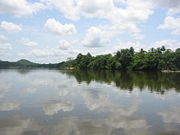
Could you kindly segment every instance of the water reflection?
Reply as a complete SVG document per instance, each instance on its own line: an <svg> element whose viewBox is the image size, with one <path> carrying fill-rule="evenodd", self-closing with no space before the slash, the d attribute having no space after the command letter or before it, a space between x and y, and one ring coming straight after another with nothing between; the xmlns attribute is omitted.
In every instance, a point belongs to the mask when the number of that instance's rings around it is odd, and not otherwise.
<svg viewBox="0 0 180 135"><path fill-rule="evenodd" d="M101 107L106 107L110 105L110 100L108 98L107 93L104 92L100 90L96 89L82 89L80 93L83 98L86 105L88 109L92 111L96 109L99 109L100 107L103 108Z"/></svg>
<svg viewBox="0 0 180 135"><path fill-rule="evenodd" d="M74 107L73 103L69 101L51 101L47 103L43 108L43 109L45 113L45 115L52 115L56 114L61 110L65 112L72 111Z"/></svg>
<svg viewBox="0 0 180 135"><path fill-rule="evenodd" d="M146 120L142 117L135 117L134 118L133 113L137 111L139 102L135 102L127 106L123 106L116 111L114 110L115 108L110 109L109 112L111 112L107 117L101 118L92 119L84 118L86 119L81 119L77 117L71 117L63 118L60 123L50 125L48 124L42 123L38 123L36 120L19 117L13 117L10 119L6 119L0 120L1 124L0 125L0 133L3 133L3 135L25 135L25 134L29 135L33 134L34 135L60 135L58 134L67 135L117 135L121 134L132 135L130 134L137 135L146 135L149 133L148 129L149 127ZM2 123L3 121L7 123L6 124Z"/></svg>
<svg viewBox="0 0 180 135"><path fill-rule="evenodd" d="M179 128L180 130L180 110L179 106L174 106L176 107L171 107L171 109L163 112L159 112L158 115L160 115L162 118L164 125L165 130L167 133L171 135L171 134L174 135L174 134L177 135L175 134L179 135L180 133Z"/></svg>
<svg viewBox="0 0 180 135"><path fill-rule="evenodd" d="M27 133L32 133L30 132L39 130L40 126L39 128L39 125L30 119L19 117L11 117L13 118L1 119L0 122L1 122L0 125L0 134L5 135L25 135ZM26 135L30 135L32 134L28 134ZM32 135L36 135L38 134L34 134Z"/></svg>
<svg viewBox="0 0 180 135"><path fill-rule="evenodd" d="M140 135L144 135L148 133L148 129L149 127L147 124L146 120L145 120L141 117L135 117L134 118L133 113L137 111L139 102L135 102L135 103L125 106L123 106L116 111L114 107L109 110L110 109L106 109L113 112L103 118L89 119L88 118L84 119L79 119L76 117L71 117L65 118L63 119L61 124L56 125L52 128L48 129L47 133L53 133L56 135L60 134L67 135L72 135L70 134L79 135L110 135L127 134ZM127 112L124 111L125 108Z"/></svg>
<svg viewBox="0 0 180 135"><path fill-rule="evenodd" d="M63 88L61 88L61 89L58 93L59 96L62 97L66 96L70 93L69 92L67 89Z"/></svg>
<svg viewBox="0 0 180 135"><path fill-rule="evenodd" d="M162 118L164 123L179 123L180 125L180 110L179 106L174 106L176 107L172 107L171 110L168 111L168 110L164 112L160 112L158 113Z"/></svg>
<svg viewBox="0 0 180 135"><path fill-rule="evenodd" d="M6 93L7 93L10 87L10 84L8 84L2 80L0 78L0 98L3 98L5 94Z"/></svg>
<svg viewBox="0 0 180 135"><path fill-rule="evenodd" d="M20 72L16 70L4 70L0 72L0 135L66 135L175 135L180 135L180 94L179 73L160 73L134 72L102 71L75 71L43 70L31 70Z"/></svg>
<svg viewBox="0 0 180 135"><path fill-rule="evenodd" d="M0 111L10 111L19 109L20 105L18 102L14 101L9 101L7 102L1 102L0 105Z"/></svg>
<svg viewBox="0 0 180 135"><path fill-rule="evenodd" d="M24 93L27 94L35 94L37 92L37 88L26 88L25 90L24 88Z"/></svg>
<svg viewBox="0 0 180 135"><path fill-rule="evenodd" d="M163 94L164 92L173 88L178 92L180 91L180 73L171 73L151 72L129 72L109 71L82 71L74 70L72 71L60 71L63 73L67 74L67 75L75 77L76 79L79 83L84 82L85 82L88 84L92 82L93 81L110 84L113 83L122 90L127 90L132 91L134 87L138 87L141 91L142 90L146 88L151 91L155 91L160 93Z"/></svg>

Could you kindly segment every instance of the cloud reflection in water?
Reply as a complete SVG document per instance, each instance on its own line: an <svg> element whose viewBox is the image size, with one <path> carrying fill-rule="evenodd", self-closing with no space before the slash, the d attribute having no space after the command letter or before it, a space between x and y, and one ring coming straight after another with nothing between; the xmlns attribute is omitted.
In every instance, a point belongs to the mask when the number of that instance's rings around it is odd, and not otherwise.
<svg viewBox="0 0 180 135"><path fill-rule="evenodd" d="M64 112L68 112L73 110L74 106L74 104L72 102L68 101L52 101L48 102L43 108L43 112L44 110L45 115L52 115L56 114L60 111L62 110Z"/></svg>
<svg viewBox="0 0 180 135"><path fill-rule="evenodd" d="M14 101L15 102L9 101L7 102L1 102L0 105L0 111L10 111L19 109L20 105L18 102Z"/></svg>

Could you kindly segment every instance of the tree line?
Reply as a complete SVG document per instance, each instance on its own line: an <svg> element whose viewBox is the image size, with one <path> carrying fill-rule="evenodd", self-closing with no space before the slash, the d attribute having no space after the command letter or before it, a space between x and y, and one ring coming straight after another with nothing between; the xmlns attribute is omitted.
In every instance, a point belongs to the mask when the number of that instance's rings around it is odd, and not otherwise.
<svg viewBox="0 0 180 135"><path fill-rule="evenodd" d="M180 48L179 48L174 51L170 50L172 49L166 49L163 45L162 47L156 48L152 48L148 51L146 51L142 49L138 52L135 52L133 46L128 49L122 49L116 52L115 55L109 54L93 56L89 53L85 55L79 53L75 59L66 61L61 65L59 66L73 67L77 69L93 69L97 70L101 69L114 70L180 70Z"/></svg>
<svg viewBox="0 0 180 135"><path fill-rule="evenodd" d="M151 70L155 71L160 70L180 70L180 48L179 48L174 51L170 49L166 49L163 45L162 47L156 48L152 48L148 51L146 51L142 49L138 52L135 52L133 46L128 49L122 49L116 52L114 55L110 54L101 55L93 56L89 53L85 55L79 53L75 59L69 59L66 61L58 63L52 64L40 64L31 62L27 60L20 60L16 62L0 61L0 68L48 68L69 69L88 69L103 70L101 69L108 70L141 70L139 71L146 70Z"/></svg>

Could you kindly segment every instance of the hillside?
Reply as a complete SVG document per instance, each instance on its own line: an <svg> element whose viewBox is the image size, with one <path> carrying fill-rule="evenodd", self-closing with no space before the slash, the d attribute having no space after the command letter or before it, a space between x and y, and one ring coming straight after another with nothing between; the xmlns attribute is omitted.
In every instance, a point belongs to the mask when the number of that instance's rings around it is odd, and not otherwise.
<svg viewBox="0 0 180 135"><path fill-rule="evenodd" d="M37 63L34 63L25 59L22 59L16 62L17 63L23 65L37 65Z"/></svg>
<svg viewBox="0 0 180 135"><path fill-rule="evenodd" d="M56 68L60 65L58 64L40 64L29 61L25 59L22 59L16 62L2 61L0 61L0 68Z"/></svg>

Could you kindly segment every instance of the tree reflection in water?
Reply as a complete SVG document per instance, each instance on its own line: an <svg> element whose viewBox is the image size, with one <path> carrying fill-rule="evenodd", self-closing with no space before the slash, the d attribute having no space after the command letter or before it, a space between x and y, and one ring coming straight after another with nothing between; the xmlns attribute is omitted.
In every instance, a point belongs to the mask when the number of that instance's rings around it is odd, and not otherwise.
<svg viewBox="0 0 180 135"><path fill-rule="evenodd" d="M143 88L147 88L152 92L157 92L163 94L167 91L174 88L177 91L175 92L180 92L180 73L172 73L152 72L139 72L141 71L135 72L122 72L118 71L102 70L95 71L91 70L79 70L72 70L70 71L61 71L59 72L67 74L69 76L71 76L75 77L78 82L78 83L85 82L88 84L94 81L102 83L106 83L108 84L113 83L122 90L127 90L132 91L133 89L133 87L137 87L141 90L145 89Z"/></svg>

